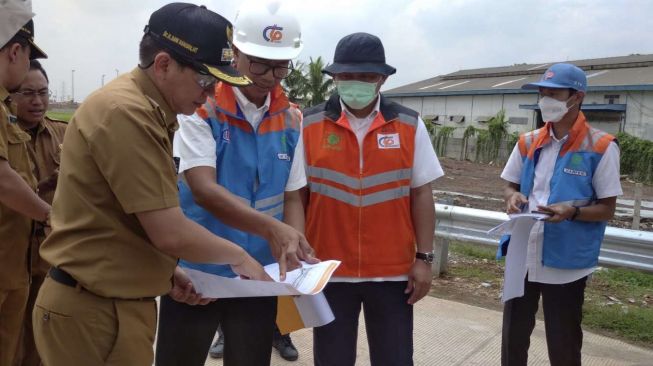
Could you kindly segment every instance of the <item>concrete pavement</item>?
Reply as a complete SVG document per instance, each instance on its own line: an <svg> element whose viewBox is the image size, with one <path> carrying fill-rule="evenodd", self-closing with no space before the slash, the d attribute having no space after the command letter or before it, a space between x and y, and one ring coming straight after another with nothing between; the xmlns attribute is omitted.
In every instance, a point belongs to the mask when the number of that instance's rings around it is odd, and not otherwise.
<svg viewBox="0 0 653 366"><path fill-rule="evenodd" d="M468 365L488 366L500 364L501 325L502 319L501 312L486 309L427 296L415 306L415 314L414 365L432 366L441 365L447 366ZM583 351L583 366L653 366L653 350L633 346L617 340L591 333L585 331ZM312 330L302 330L292 334L292 338L300 353L299 361L293 362L284 361L273 349L272 365L297 366L313 365L312 350ZM531 338L531 344L529 356L529 365L549 365L543 323L539 320ZM357 365L369 365L368 350L364 329L364 323L361 318L359 334ZM222 361L208 358L205 366L222 365Z"/></svg>

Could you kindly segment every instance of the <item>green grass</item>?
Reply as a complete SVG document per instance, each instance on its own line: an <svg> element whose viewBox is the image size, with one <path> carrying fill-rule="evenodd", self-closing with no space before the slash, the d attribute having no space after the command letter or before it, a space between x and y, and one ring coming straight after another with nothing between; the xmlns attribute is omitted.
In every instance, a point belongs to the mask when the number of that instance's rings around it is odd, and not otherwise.
<svg viewBox="0 0 653 366"><path fill-rule="evenodd" d="M73 112L74 111L49 111L45 114L49 117L54 119L61 120L68 122L72 116Z"/></svg>
<svg viewBox="0 0 653 366"><path fill-rule="evenodd" d="M476 245L464 243L454 242L449 247L450 251L456 254L464 256L470 258L480 259L495 260L496 252L495 248L481 247Z"/></svg>
<svg viewBox="0 0 653 366"><path fill-rule="evenodd" d="M586 302L584 308L584 326L598 330L606 330L626 339L647 344L653 346L653 308L651 302L653 298L653 274L646 273L638 271L619 268L605 268L599 271L595 272L588 284L586 291ZM607 296L617 299L620 303L616 303Z"/></svg>
<svg viewBox="0 0 653 366"><path fill-rule="evenodd" d="M449 267L448 273L450 276L476 280L484 282L492 282L496 283L500 282L501 278L497 278L497 274L491 270L479 267L467 266L462 266L460 267Z"/></svg>
<svg viewBox="0 0 653 366"><path fill-rule="evenodd" d="M650 308L643 308L626 305L599 305L589 302L584 305L583 314L584 314L583 325L591 329L610 332L628 340L639 342L649 346L653 346L653 310Z"/></svg>

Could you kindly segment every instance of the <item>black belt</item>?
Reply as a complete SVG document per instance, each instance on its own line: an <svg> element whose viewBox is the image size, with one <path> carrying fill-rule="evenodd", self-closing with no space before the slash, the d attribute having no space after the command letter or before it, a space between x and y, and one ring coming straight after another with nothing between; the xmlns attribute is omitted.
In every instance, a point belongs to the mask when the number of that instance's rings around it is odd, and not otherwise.
<svg viewBox="0 0 653 366"><path fill-rule="evenodd" d="M49 276L55 281L66 286L73 287L77 288L79 283L68 273L56 267L51 267L49 271ZM144 298L122 299L115 299L115 300L138 301L154 301L156 297L142 297ZM93 293L81 287L80 288L90 293Z"/></svg>
<svg viewBox="0 0 653 366"><path fill-rule="evenodd" d="M74 279L71 275L64 271L56 267L51 267L49 271L49 275L52 279L61 284L71 287L75 287L78 285L78 281Z"/></svg>

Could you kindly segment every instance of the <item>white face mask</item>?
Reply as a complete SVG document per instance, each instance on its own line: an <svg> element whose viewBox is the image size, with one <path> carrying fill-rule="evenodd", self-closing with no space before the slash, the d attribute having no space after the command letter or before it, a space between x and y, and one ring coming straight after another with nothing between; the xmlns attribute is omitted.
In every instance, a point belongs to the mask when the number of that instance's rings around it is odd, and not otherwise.
<svg viewBox="0 0 653 366"><path fill-rule="evenodd" d="M538 103L542 116L544 122L550 122L555 123L560 121L565 115L568 111L570 107L567 107L567 103L569 99L565 101L560 101L550 97L546 96L540 99Z"/></svg>

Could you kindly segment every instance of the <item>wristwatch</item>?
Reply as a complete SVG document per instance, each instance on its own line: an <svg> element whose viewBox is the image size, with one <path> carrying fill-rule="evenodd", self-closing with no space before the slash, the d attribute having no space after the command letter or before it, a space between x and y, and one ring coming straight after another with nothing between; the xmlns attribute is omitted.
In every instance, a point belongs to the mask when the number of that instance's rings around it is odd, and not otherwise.
<svg viewBox="0 0 653 366"><path fill-rule="evenodd" d="M420 252L417 252L415 258L423 261L428 264L433 264L434 260L434 253L432 252L428 252L424 253Z"/></svg>

